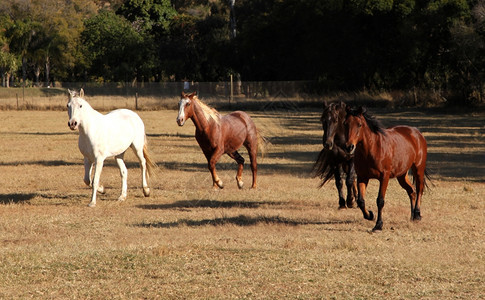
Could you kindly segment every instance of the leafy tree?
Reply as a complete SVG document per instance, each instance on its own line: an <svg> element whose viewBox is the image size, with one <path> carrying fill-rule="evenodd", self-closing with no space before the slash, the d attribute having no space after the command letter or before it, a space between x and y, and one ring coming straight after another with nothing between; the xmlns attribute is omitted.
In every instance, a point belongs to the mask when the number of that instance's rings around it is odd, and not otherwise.
<svg viewBox="0 0 485 300"><path fill-rule="evenodd" d="M85 29L81 35L82 41L85 48L86 54L90 63L88 72L92 79L111 81L120 81L129 82L137 78L140 66L143 65L147 53L143 43L142 36L131 25L127 20L111 11L107 10L103 10L85 22Z"/></svg>

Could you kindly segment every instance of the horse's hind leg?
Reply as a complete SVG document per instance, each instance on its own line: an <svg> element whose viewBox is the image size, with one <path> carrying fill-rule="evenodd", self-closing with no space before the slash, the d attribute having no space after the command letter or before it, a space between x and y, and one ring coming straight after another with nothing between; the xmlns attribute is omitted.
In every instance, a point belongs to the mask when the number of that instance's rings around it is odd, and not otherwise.
<svg viewBox="0 0 485 300"><path fill-rule="evenodd" d="M122 201L126 200L127 196L127 169L125 164L124 163L123 159L124 153L115 157L118 166L120 170L120 174L122 183L121 195L119 196L118 201Z"/></svg>
<svg viewBox="0 0 485 300"><path fill-rule="evenodd" d="M135 147L134 143L132 146L131 146L137 157L141 166L142 179L142 183L143 193L146 198L150 195L150 189L148 185L148 180L147 161L143 153L144 142L140 144L139 144Z"/></svg>
<svg viewBox="0 0 485 300"><path fill-rule="evenodd" d="M405 189L408 195L410 200L411 210L411 219L414 220L414 212L416 204L416 193L412 184L409 179L406 172L405 174L399 177L397 177L397 179L402 188Z"/></svg>
<svg viewBox="0 0 485 300"><path fill-rule="evenodd" d="M251 143L246 144L245 146L248 151L250 158L250 163L252 174L252 184L251 188L254 189L257 187L256 181L257 179L257 152L258 144L257 139Z"/></svg>
<svg viewBox="0 0 485 300"><path fill-rule="evenodd" d="M235 152L228 154L230 157L236 161L238 165L238 169L236 177L237 184L239 189L242 189L243 187L242 175L244 164L244 159L237 151L233 151Z"/></svg>
<svg viewBox="0 0 485 300"><path fill-rule="evenodd" d="M414 209L412 207L412 220L418 221L421 220L421 216L420 209L421 201L424 190L425 184L425 167L414 167L413 165L412 169L416 184L416 200L415 204Z"/></svg>

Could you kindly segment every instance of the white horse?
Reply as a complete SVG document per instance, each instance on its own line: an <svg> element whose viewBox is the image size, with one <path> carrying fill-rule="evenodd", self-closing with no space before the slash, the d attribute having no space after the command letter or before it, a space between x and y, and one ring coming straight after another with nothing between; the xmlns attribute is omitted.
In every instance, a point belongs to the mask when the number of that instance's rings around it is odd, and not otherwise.
<svg viewBox="0 0 485 300"><path fill-rule="evenodd" d="M114 156L119 167L122 180L122 190L118 200L123 202L127 196L127 169L123 160L124 154L130 146L137 156L140 162L142 171L142 184L144 196L148 197L150 193L150 189L148 186L148 179L151 169L156 166L151 160L147 151L147 143L144 124L140 117L133 111L125 109L121 109L115 110L105 115L98 112L91 107L88 102L83 99L84 93L82 88L79 93L69 90L69 100L67 105L69 118L68 125L71 130L79 129L79 136L78 145L81 152L84 156L84 181L88 186L92 186L92 194L91 201L88 206L93 208L96 204L96 192L104 193L104 187L99 184L101 173L105 158ZM90 176L94 165L94 177Z"/></svg>

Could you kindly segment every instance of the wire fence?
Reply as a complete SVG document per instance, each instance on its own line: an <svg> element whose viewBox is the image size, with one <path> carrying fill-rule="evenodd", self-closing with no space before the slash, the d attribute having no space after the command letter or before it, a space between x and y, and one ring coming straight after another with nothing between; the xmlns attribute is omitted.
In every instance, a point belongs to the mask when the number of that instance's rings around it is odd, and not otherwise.
<svg viewBox="0 0 485 300"><path fill-rule="evenodd" d="M67 89L76 90L83 88L86 98L92 106L98 109L126 108L144 110L167 109L176 108L182 91L187 92L197 92L198 96L209 104L220 107L239 105L256 106L263 106L269 103L281 105L288 105L293 102L309 102L316 101L320 95L318 83L314 81L243 82L239 81L215 82L187 82L133 83L106 83L80 82L58 83L52 86L0 88L0 108L7 109L64 109L67 99Z"/></svg>

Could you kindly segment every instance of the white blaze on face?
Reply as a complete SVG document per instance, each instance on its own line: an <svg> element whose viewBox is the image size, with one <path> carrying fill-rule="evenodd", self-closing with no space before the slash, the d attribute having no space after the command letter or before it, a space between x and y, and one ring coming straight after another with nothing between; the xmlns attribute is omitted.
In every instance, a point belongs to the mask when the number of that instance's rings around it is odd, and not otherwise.
<svg viewBox="0 0 485 300"><path fill-rule="evenodd" d="M69 120L68 125L72 131L78 129L80 121L80 117L79 116L80 110L82 107L82 103L79 103L82 101L77 101L78 99L76 98L72 98L69 102L67 106L68 108L68 112Z"/></svg>
<svg viewBox="0 0 485 300"><path fill-rule="evenodd" d="M179 101L179 112L176 120L178 125L181 126L183 126L186 120L185 112L185 108L188 103L190 103L190 99L188 98L184 98Z"/></svg>

